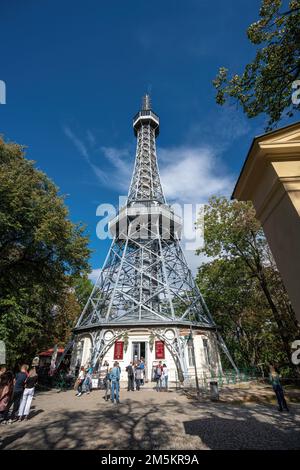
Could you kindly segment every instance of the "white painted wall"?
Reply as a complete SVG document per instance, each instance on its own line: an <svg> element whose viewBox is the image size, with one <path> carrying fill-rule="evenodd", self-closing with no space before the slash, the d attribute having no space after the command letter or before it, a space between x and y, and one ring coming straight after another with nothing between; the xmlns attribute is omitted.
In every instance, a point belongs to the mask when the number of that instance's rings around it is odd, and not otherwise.
<svg viewBox="0 0 300 470"><path fill-rule="evenodd" d="M212 335L208 332L199 332L195 331L193 335L194 341L195 355L198 378L202 379L211 375L211 368L217 374L221 367L219 355ZM152 366L158 363L159 359L155 359L155 343L151 352L149 344L149 330L145 330L137 329L128 331L128 346L123 356L123 360L118 361L121 368L121 381L127 381L126 367L132 360L133 349L132 342L146 342L146 355L145 359L146 365L146 380L151 381L152 373ZM161 361L167 365L169 372L169 381L173 382L178 380L177 369L171 353L165 344L165 359ZM86 335L81 338L83 341L83 347L81 365L88 366L90 361L92 344L90 336ZM112 368L114 361L114 343L105 354L103 362L106 360ZM188 374L191 378L195 376L195 371L194 366L189 364L188 349L186 346L185 353L185 357ZM212 362L211 366L207 363L203 343L203 337L208 340ZM159 341L159 338L154 339Z"/></svg>

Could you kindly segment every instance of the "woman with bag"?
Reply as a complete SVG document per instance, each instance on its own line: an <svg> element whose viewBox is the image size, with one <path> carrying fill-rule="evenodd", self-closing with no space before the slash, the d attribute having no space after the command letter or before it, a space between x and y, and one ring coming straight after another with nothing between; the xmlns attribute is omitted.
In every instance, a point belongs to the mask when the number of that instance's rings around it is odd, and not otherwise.
<svg viewBox="0 0 300 470"><path fill-rule="evenodd" d="M6 424L8 414L9 406L10 406L13 393L14 385L14 377L12 372L10 371L6 371L1 375L0 380L0 420L2 424Z"/></svg>

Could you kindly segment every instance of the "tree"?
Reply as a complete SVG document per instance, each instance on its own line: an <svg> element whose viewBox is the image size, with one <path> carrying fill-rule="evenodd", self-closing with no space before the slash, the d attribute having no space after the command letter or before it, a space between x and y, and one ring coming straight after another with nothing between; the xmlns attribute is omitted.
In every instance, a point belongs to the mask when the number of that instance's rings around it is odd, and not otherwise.
<svg viewBox="0 0 300 470"><path fill-rule="evenodd" d="M218 265L218 269L223 266L226 277L232 269L237 270L228 277L229 285L234 294L230 293L227 286L220 295L224 296L227 314L231 316L231 310L239 314L246 309L248 313L252 311L263 312L264 308L268 309L268 315L271 314L276 326L276 333L281 341L281 348L285 355L285 362L291 364L291 343L299 333L297 322L289 300L260 224L255 217L255 212L251 203L235 201L229 201L224 197L219 198L213 197L205 208L204 218L205 228L205 246L196 253L203 253L207 256L219 260L223 260L223 265ZM237 273L243 277L236 279ZM259 286L260 296L256 293ZM238 298L235 294L238 287ZM230 285L240 283L240 286ZM249 300L242 298L249 296Z"/></svg>
<svg viewBox="0 0 300 470"><path fill-rule="evenodd" d="M272 362L282 365L286 364L286 357L282 349L281 339L271 311L266 304L262 290L254 277L250 277L247 268L239 256L238 258L216 259L203 265L199 268L196 280L216 323L235 362L241 368L255 367L259 365L266 370L267 363Z"/></svg>
<svg viewBox="0 0 300 470"><path fill-rule="evenodd" d="M74 277L73 283L73 287L75 292L75 296L77 301L80 306L80 309L83 310L93 289L93 284L86 273L84 273L84 274L80 276Z"/></svg>
<svg viewBox="0 0 300 470"><path fill-rule="evenodd" d="M256 55L252 62L246 65L244 71L241 75L235 74L229 79L228 74L228 69L221 67L218 74L213 83L217 91L216 102L222 106L229 98L236 99L250 119L262 113L266 113L269 117L268 125L266 130L270 130L281 118L285 110L287 116L291 117L298 108L292 104L292 83L300 77L300 0L290 0L285 10L286 1L280 0L262 0L262 5L260 9L260 19L248 27L247 34L249 39L255 46L259 46L256 50Z"/></svg>
<svg viewBox="0 0 300 470"><path fill-rule="evenodd" d="M89 269L88 258L90 254L88 239L84 234L84 227L69 220L68 210L54 183L42 172L36 169L33 162L26 159L24 155L24 148L18 144L6 143L0 138L0 336L6 343L9 361L13 363L23 358L30 358L40 349L49 345L49 338L53 338L55 331L53 306L60 304L67 288L72 286L73 279Z"/></svg>

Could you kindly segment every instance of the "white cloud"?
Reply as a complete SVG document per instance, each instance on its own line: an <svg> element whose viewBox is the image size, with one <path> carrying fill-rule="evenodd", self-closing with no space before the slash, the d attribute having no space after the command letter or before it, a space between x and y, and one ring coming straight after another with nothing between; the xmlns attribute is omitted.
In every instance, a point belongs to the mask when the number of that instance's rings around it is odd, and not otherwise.
<svg viewBox="0 0 300 470"><path fill-rule="evenodd" d="M227 171L213 146L209 145L204 147L198 146L185 146L170 148L158 148L158 160L163 187L168 202L181 202L205 203L211 195L216 194L228 195L232 190L234 179ZM96 145L95 137L87 130L87 142L77 136L67 125L63 127L64 132L90 167L101 184L105 186L114 187L118 191L126 194L129 186L134 163L134 156L127 147L110 147L102 146L95 149ZM92 160L99 159L99 155L107 162L101 167Z"/></svg>
<svg viewBox="0 0 300 470"><path fill-rule="evenodd" d="M169 203L192 203L194 208L196 204L205 204L212 195L229 195L233 189L234 179L222 162L219 150L211 145L201 146L191 145L171 148L158 148L158 160L164 193ZM65 134L72 142L80 154L86 161L101 184L108 187L113 187L123 195L127 193L134 164L134 154L126 147L120 148L103 146L99 147L93 135L86 133L86 142L75 135L69 127L64 127ZM195 251L187 248L187 243L192 241L183 237L182 247L192 274L196 275L198 266L206 261L204 257L195 255ZM99 158L99 153L105 161L105 169L93 163L92 158ZM101 269L94 269L89 277L94 283L97 279ZM193 211L192 226L196 219L197 214Z"/></svg>
<svg viewBox="0 0 300 470"><path fill-rule="evenodd" d="M86 138L87 142L80 138L67 126L63 126L63 131L73 144L79 153L86 161L101 184L111 187L113 186L117 189L128 189L128 185L130 180L130 173L133 162L130 165L126 160L129 156L129 150L125 148L123 149L103 146L99 148L95 148L96 144L96 139L92 132L88 130L86 133ZM93 157L97 157L99 160L99 154L109 162L112 168L105 171L98 165L93 162Z"/></svg>
<svg viewBox="0 0 300 470"><path fill-rule="evenodd" d="M90 273L88 277L89 277L89 278L93 283L97 283L96 282L100 274L101 270L100 268L98 269L93 269L91 273Z"/></svg>
<svg viewBox="0 0 300 470"><path fill-rule="evenodd" d="M187 250L185 250L185 246L183 241L181 244L184 254L185 258L190 269L194 277L197 275L198 267L202 264L209 261L208 260L208 259L204 254L196 255L195 251Z"/></svg>
<svg viewBox="0 0 300 470"><path fill-rule="evenodd" d="M225 195L229 194L233 186L233 178L224 167L214 151L211 147L180 147L171 149L160 149L160 153L162 165L160 170L164 191L167 199L171 201L201 203L207 202L208 198L214 194L221 194Z"/></svg>
<svg viewBox="0 0 300 470"><path fill-rule="evenodd" d="M130 182L131 174L133 170L134 156L131 156L128 148L122 148L108 147L102 146L100 149L101 153L103 154L107 161L109 161L114 170L110 174L109 179L110 187L113 183L117 191L119 189L127 193Z"/></svg>
<svg viewBox="0 0 300 470"><path fill-rule="evenodd" d="M78 138L68 126L63 126L63 130L65 134L72 142L78 151L80 155L84 157L86 159L88 163L90 162L88 149L87 148L83 141Z"/></svg>

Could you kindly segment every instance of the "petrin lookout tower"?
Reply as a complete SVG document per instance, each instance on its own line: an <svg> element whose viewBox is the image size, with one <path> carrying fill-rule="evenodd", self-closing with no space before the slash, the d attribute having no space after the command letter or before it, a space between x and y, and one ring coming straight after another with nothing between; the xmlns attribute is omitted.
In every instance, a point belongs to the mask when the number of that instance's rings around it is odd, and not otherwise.
<svg viewBox="0 0 300 470"><path fill-rule="evenodd" d="M218 349L219 344L231 359L189 269L180 245L181 220L166 202L159 174L156 151L156 139L159 134L159 118L152 110L149 94L143 97L142 109L133 118L133 127L137 142L135 163L126 205L120 209L117 215L110 223L110 230L114 238L99 277L75 328L72 365L92 365L96 371L106 359L111 365L114 360L118 360L125 380L125 368L129 362L144 358L146 365L146 379L151 381L153 369L159 360L167 364L169 371L169 379L183 382L193 375L196 367L199 376L220 372L221 368ZM191 330L194 339L191 345Z"/></svg>

